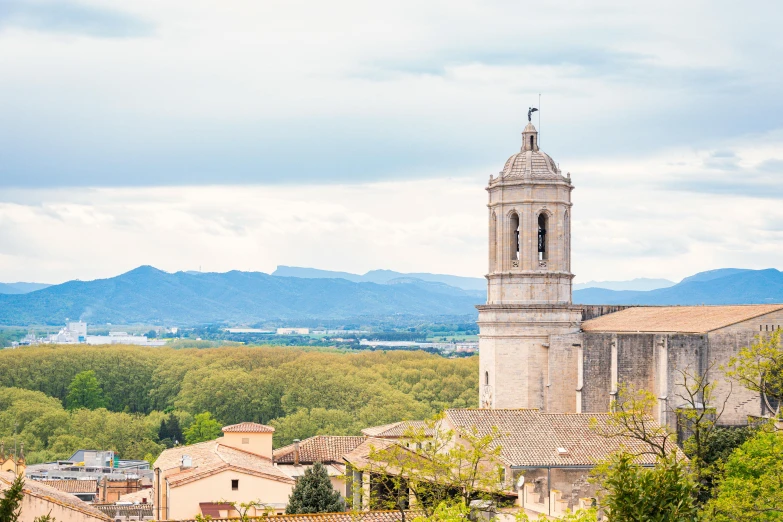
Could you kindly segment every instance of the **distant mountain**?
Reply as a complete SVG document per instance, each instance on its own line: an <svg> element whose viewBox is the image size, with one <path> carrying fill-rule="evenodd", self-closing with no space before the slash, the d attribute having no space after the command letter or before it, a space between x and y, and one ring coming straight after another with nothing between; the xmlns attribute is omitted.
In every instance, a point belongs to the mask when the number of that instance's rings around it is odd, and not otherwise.
<svg viewBox="0 0 783 522"><path fill-rule="evenodd" d="M573 303L584 304L670 305L731 304L750 304L783 303L783 273L775 269L756 270L742 269L721 269L696 274L686 278L674 286L648 291L618 291L596 288L590 288L573 292Z"/></svg>
<svg viewBox="0 0 783 522"><path fill-rule="evenodd" d="M276 277L256 272L198 273L167 273L149 266L143 266L116 277L91 281L72 281L27 294L0 295L0 325L61 324L67 319L82 319L91 323L133 324L138 323L188 325L218 322L249 323L266 320L333 319L401 314L426 316L445 315L476 315L475 305L485 300L470 292L441 283L428 282L415 278L384 284L365 282L353 282L343 279Z"/></svg>
<svg viewBox="0 0 783 522"><path fill-rule="evenodd" d="M630 290L637 291L647 291L674 286L676 283L666 279L641 278L637 278L627 281L591 281L584 283L573 284L573 291L590 288L596 288L620 291Z"/></svg>
<svg viewBox="0 0 783 522"><path fill-rule="evenodd" d="M49 284L21 282L14 283L0 283L0 294L23 294L39 290L51 286Z"/></svg>
<svg viewBox="0 0 783 522"><path fill-rule="evenodd" d="M486 292L486 279L441 274L421 273L401 273L389 270L373 270L361 275L344 272L298 267L285 266L281 265L273 272L271 276L309 278L338 278L356 282L369 282L384 284L394 279L408 277L431 282L441 283L466 290Z"/></svg>

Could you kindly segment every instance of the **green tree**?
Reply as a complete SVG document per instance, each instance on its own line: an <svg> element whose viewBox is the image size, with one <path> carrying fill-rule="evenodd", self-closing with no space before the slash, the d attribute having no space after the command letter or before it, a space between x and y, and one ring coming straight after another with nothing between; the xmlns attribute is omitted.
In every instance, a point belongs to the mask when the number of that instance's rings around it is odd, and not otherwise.
<svg viewBox="0 0 783 522"><path fill-rule="evenodd" d="M725 476L716 488L714 497L707 505L705 511L705 519L712 522L767 522L783 520L783 432L765 429L746 442L732 453L725 465Z"/></svg>
<svg viewBox="0 0 783 522"><path fill-rule="evenodd" d="M635 462L635 456L621 451L593 471L593 479L600 484L599 503L606 511L608 522L694 522L698 520L698 509L696 501L698 487L681 456L674 452L664 457L658 457L654 468L645 468Z"/></svg>
<svg viewBox="0 0 783 522"><path fill-rule="evenodd" d="M221 424L213 418L209 412L206 412L196 415L192 424L185 430L184 435L186 443L191 444L212 440L218 438L221 434Z"/></svg>
<svg viewBox="0 0 783 522"><path fill-rule="evenodd" d="M781 407L783 403L783 330L779 329L768 335L755 337L756 341L750 346L741 349L737 356L730 359L726 369L726 374L741 385L750 390L761 394L764 406L768 414L783 415Z"/></svg>
<svg viewBox="0 0 783 522"><path fill-rule="evenodd" d="M23 494L24 477L20 474L3 494L0 498L0 522L15 522L19 519L21 512L21 503L24 493Z"/></svg>
<svg viewBox="0 0 783 522"><path fill-rule="evenodd" d="M331 513L344 511L344 503L338 492L334 490L329 479L326 468L320 463L315 463L312 467L305 470L305 474L297 482L291 493L285 514L326 513Z"/></svg>
<svg viewBox="0 0 783 522"><path fill-rule="evenodd" d="M501 448L498 442L502 435L496 428L486 435L481 435L476 428L457 432L439 427L437 418L428 422L426 427L408 429L404 435L405 445L387 441L379 441L377 447L371 447L367 460L368 464L362 471L376 477L371 489L370 507L377 509L395 509L403 512L407 509L411 494L415 498L417 507L423 510L427 516L432 516L440 504L454 505L461 502L467 506L475 499L494 500L504 492L504 469L499 459Z"/></svg>
<svg viewBox="0 0 783 522"><path fill-rule="evenodd" d="M68 394L66 398L66 404L69 410L73 410L81 408L94 409L104 407L105 403L103 393L95 373L93 370L86 370L75 375L68 388Z"/></svg>

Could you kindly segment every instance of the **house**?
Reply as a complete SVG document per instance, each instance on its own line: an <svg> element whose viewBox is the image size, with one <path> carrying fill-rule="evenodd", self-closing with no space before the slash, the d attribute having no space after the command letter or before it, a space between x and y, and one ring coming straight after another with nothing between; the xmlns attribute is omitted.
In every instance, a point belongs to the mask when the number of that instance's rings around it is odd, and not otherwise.
<svg viewBox="0 0 783 522"><path fill-rule="evenodd" d="M21 515L18 522L33 522L36 517L49 514L59 522L107 522L111 519L100 511L73 495L39 482L27 479L24 484L23 491L24 495L21 504ZM0 472L0 494L7 491L17 476L12 472Z"/></svg>
<svg viewBox="0 0 783 522"><path fill-rule="evenodd" d="M497 464L501 466L499 478L505 496L516 499L516 505L530 516L544 515L558 519L568 511L588 507L594 502L597 487L587 481L589 473L597 462L622 449L638 455L637 462L645 466L654 466L655 457L646 443L632 438L605 435L613 432L609 414L570 414L546 413L533 409L452 409L447 411L434 429L434 438L450 430L454 435L454 439L441 441L444 448L454 443L468 445L471 438L498 433L494 446L500 448ZM386 473L395 468L374 462L371 454L398 444L414 455L417 449L395 439L369 438L344 457L351 474L351 482L361 486L354 488L353 505L369 509L376 505L372 495L381 494L373 485L380 480L379 469ZM665 447L677 452L674 442L665 441ZM649 418L649 426L653 429L659 426Z"/></svg>
<svg viewBox="0 0 783 522"><path fill-rule="evenodd" d="M322 463L325 467L333 487L344 498L349 498L351 494L345 475L346 465L343 457L357 447L366 439L362 436L334 436L319 435L300 441L296 441L292 444L275 450L273 454L275 465L282 471L295 480L304 475L305 470L317 462Z"/></svg>
<svg viewBox="0 0 783 522"><path fill-rule="evenodd" d="M283 512L296 481L273 464L272 439L275 428L255 423L246 422L224 427L222 438L187 446L181 446L165 450L154 463L153 498L156 520L176 520L191 519L198 515L210 515L214 518L236 517L240 514L232 508L231 503L262 502L265 508L258 507L258 515L268 511ZM255 508L247 514L254 514Z"/></svg>

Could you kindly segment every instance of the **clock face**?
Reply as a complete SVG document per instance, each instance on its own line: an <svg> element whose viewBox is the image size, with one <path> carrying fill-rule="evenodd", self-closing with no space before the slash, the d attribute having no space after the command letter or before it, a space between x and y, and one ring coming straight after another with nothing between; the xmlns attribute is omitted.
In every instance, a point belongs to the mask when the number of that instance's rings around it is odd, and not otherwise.
<svg viewBox="0 0 783 522"><path fill-rule="evenodd" d="M485 385L483 389L481 400L481 408L492 408L492 387L489 385Z"/></svg>

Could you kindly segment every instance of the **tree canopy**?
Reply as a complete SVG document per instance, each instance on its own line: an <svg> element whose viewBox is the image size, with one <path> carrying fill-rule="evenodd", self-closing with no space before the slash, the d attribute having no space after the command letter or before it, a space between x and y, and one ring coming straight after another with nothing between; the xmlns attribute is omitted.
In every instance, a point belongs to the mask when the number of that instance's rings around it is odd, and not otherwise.
<svg viewBox="0 0 783 522"><path fill-rule="evenodd" d="M154 458L167 446L188 441L183 434L200 414L207 412L218 427L247 421L273 425L277 429L274 440L276 448L317 434L359 435L362 428L403 420L427 418L448 407L475 407L477 403L477 358L449 359L421 352L349 352L281 347L226 347L209 349L125 346L41 346L0 350L0 440L10 440L16 423L19 442L24 442L28 463L67 458L80 446L114 450L123 458Z"/></svg>

